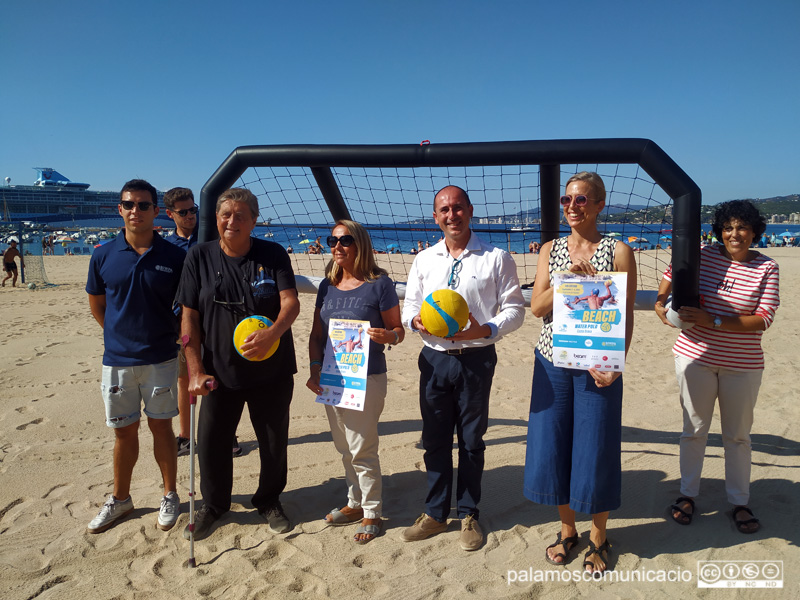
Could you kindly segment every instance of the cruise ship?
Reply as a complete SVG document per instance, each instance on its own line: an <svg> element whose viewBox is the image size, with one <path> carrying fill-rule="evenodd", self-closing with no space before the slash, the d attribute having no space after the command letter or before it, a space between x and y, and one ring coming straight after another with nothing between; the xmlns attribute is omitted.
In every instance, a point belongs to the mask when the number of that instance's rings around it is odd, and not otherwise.
<svg viewBox="0 0 800 600"><path fill-rule="evenodd" d="M7 222L31 221L41 223L65 223L86 224L90 220L108 221L118 219L119 191L89 191L90 184L74 182L52 168L36 167L38 177L32 185L10 185L6 179L6 185L1 187L3 204L2 221ZM157 218L157 224L163 225L172 223L163 209ZM163 207L163 192L158 192L159 205Z"/></svg>

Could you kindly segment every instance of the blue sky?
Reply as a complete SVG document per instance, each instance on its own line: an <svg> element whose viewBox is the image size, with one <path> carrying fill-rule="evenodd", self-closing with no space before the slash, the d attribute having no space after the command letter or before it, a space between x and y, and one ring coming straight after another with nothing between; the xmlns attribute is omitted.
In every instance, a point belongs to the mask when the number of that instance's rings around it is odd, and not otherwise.
<svg viewBox="0 0 800 600"><path fill-rule="evenodd" d="M119 189L126 180L141 176L163 190L179 185L198 190L236 146L254 144L450 142L643 136L656 142L701 186L705 202L800 193L800 46L797 41L800 7L798 0L652 1L489 2L420 0L311 2L103 1L3 0L0 20L0 178L10 176L14 184L33 183L35 165L55 168L74 180L92 183L92 189Z"/></svg>

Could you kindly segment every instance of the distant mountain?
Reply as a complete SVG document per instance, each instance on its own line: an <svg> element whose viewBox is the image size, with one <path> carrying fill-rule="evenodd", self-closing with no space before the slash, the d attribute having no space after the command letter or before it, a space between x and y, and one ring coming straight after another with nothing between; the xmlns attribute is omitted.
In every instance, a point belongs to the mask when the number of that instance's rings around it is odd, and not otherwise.
<svg viewBox="0 0 800 600"><path fill-rule="evenodd" d="M637 222L653 223L662 222L671 222L671 214L665 214L665 206L658 204L651 205L641 204L607 204L603 212L605 222L612 223ZM758 199L747 199L753 202L767 219L776 214L788 215L800 212L800 194ZM487 218L492 222L504 222L508 224L518 224L534 222L540 220L540 209L536 207L504 215L491 215ZM706 223L711 223L717 205L725 201L721 201L715 204L702 204L701 209L701 222ZM433 224L433 220L429 218L422 218L404 222L408 224Z"/></svg>
<svg viewBox="0 0 800 600"><path fill-rule="evenodd" d="M792 194L794 195L780 196L769 198L745 198L755 204L764 217L768 219L774 215L786 215L787 217L791 214L800 212L800 194ZM701 210L703 222L711 222L716 207L719 203L711 205L703 205Z"/></svg>

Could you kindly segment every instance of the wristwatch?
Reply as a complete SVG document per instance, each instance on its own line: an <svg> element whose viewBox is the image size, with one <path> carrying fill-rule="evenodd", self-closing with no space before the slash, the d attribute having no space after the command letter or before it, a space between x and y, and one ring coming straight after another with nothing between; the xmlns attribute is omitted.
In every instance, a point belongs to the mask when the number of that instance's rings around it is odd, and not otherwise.
<svg viewBox="0 0 800 600"><path fill-rule="evenodd" d="M722 324L722 320L720 316L716 315L715 314L713 321L713 326L716 330L720 328Z"/></svg>

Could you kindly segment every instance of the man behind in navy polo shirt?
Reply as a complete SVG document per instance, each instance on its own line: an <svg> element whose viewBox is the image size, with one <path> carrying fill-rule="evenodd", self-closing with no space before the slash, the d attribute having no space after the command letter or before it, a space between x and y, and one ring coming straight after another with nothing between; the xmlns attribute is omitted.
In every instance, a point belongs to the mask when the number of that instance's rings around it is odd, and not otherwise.
<svg viewBox="0 0 800 600"><path fill-rule="evenodd" d="M186 252L197 243L197 208L191 188L175 187L165 193L163 199L167 215L175 222L175 229L173 233L164 237L165 240L180 247ZM189 455L190 418L190 403L188 389L188 373L182 348L179 352L178 395L179 419L178 424L179 434L176 439L178 456Z"/></svg>
<svg viewBox="0 0 800 600"><path fill-rule="evenodd" d="M159 529L169 530L178 519L180 502L176 490L177 453L171 419L177 414L177 355L178 321L172 309L186 254L184 250L165 241L154 231L153 222L158 213L156 189L146 181L135 179L123 185L118 209L126 226L113 241L96 249L91 258L86 289L92 314L103 329L104 347L101 389L105 405L107 425L115 430L113 492L86 530L90 533L99 533L111 527L134 509L130 491L131 477L139 452L138 430L142 402L154 440L154 454L163 478L164 492L157 521Z"/></svg>

